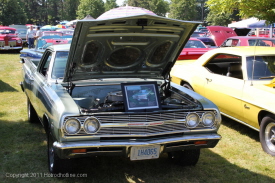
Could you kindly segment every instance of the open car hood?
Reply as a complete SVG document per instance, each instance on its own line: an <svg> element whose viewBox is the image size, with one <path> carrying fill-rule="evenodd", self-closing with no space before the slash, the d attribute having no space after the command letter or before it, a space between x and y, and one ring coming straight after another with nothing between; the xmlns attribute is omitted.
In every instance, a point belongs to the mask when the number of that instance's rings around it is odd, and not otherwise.
<svg viewBox="0 0 275 183"><path fill-rule="evenodd" d="M249 28L234 28L234 30L238 36L247 36L247 34L252 30Z"/></svg>
<svg viewBox="0 0 275 183"><path fill-rule="evenodd" d="M116 78L157 78L167 78L172 67L176 61L185 44L200 22L183 21L152 15L145 14L140 15L101 20L81 20L77 22L75 32L72 41L66 69L65 73L64 82L91 79Z"/></svg>
<svg viewBox="0 0 275 183"><path fill-rule="evenodd" d="M211 34L214 41L216 45L216 46L220 46L227 38L235 36L246 36L249 32L252 29L244 28L237 28L233 30L232 28L221 26L207 26L207 28L210 33Z"/></svg>

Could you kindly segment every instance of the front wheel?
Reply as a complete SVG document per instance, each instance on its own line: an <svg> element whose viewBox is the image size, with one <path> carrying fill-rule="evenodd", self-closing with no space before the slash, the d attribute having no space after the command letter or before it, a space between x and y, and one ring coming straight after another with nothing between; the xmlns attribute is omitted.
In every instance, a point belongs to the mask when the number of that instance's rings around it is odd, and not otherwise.
<svg viewBox="0 0 275 183"><path fill-rule="evenodd" d="M53 137L52 137L49 132L47 136L48 140L48 164L49 172L52 173L66 173L70 171L71 169L70 160L64 159L60 159L56 153L56 152L53 146L54 140L53 142Z"/></svg>
<svg viewBox="0 0 275 183"><path fill-rule="evenodd" d="M169 157L173 162L174 163L183 166L195 166L197 163L199 159L200 155L200 149L192 149L190 150L186 150L173 152L169 153Z"/></svg>
<svg viewBox="0 0 275 183"><path fill-rule="evenodd" d="M271 115L267 115L262 119L260 127L260 139L261 145L264 151L269 154L273 156L275 156L275 117Z"/></svg>

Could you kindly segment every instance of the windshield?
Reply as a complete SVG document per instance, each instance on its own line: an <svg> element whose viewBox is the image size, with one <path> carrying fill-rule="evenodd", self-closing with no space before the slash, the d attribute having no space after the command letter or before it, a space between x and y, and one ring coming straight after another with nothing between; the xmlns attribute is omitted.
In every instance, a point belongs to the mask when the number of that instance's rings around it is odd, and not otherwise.
<svg viewBox="0 0 275 183"><path fill-rule="evenodd" d="M197 40L189 40L185 46L184 48L207 48L201 41Z"/></svg>
<svg viewBox="0 0 275 183"><path fill-rule="evenodd" d="M59 51L57 52L56 53L55 60L53 65L52 76L51 74L52 79L62 79L64 76L65 69L67 62L69 52L67 51Z"/></svg>
<svg viewBox="0 0 275 183"><path fill-rule="evenodd" d="M15 34L15 30L4 29L0 29L0 34Z"/></svg>
<svg viewBox="0 0 275 183"><path fill-rule="evenodd" d="M254 62L254 71L253 78L254 80L263 79L271 79L275 77L275 56L255 56L257 57L251 56L252 57L247 57L247 69L248 79L252 80L253 64Z"/></svg>

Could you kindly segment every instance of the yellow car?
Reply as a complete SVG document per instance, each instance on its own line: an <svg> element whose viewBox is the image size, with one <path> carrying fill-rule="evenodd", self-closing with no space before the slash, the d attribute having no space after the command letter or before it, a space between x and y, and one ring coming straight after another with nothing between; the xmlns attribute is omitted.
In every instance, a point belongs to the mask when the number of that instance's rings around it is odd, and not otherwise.
<svg viewBox="0 0 275 183"><path fill-rule="evenodd" d="M263 150L270 155L275 156L275 78L275 47L251 47L241 47L219 48L208 51L197 60L187 61L177 61L171 72L172 81L193 90L203 96L211 100L218 106L222 114L254 129L259 131L260 140Z"/></svg>

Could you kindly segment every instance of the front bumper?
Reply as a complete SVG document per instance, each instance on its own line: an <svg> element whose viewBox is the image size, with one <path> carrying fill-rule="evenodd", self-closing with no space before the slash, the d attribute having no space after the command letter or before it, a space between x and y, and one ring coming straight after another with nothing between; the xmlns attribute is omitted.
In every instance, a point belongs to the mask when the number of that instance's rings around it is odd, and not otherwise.
<svg viewBox="0 0 275 183"><path fill-rule="evenodd" d="M53 145L58 156L63 159L69 158L73 158L89 156L115 156L113 155L129 157L131 149L131 147L138 146L142 146L155 145L157 144L161 146L160 153L170 152L184 150L189 149L212 148L216 146L221 137L219 134L213 133L214 134L200 135L190 135L186 136L169 138L161 139L155 139L143 141L132 140L116 141L97 141L65 142L61 143L55 141ZM87 151L76 153L72 151L78 149L85 149Z"/></svg>
<svg viewBox="0 0 275 183"><path fill-rule="evenodd" d="M0 50L18 50L18 49L22 50L24 48L22 47L17 47L3 46L5 47L0 47Z"/></svg>

